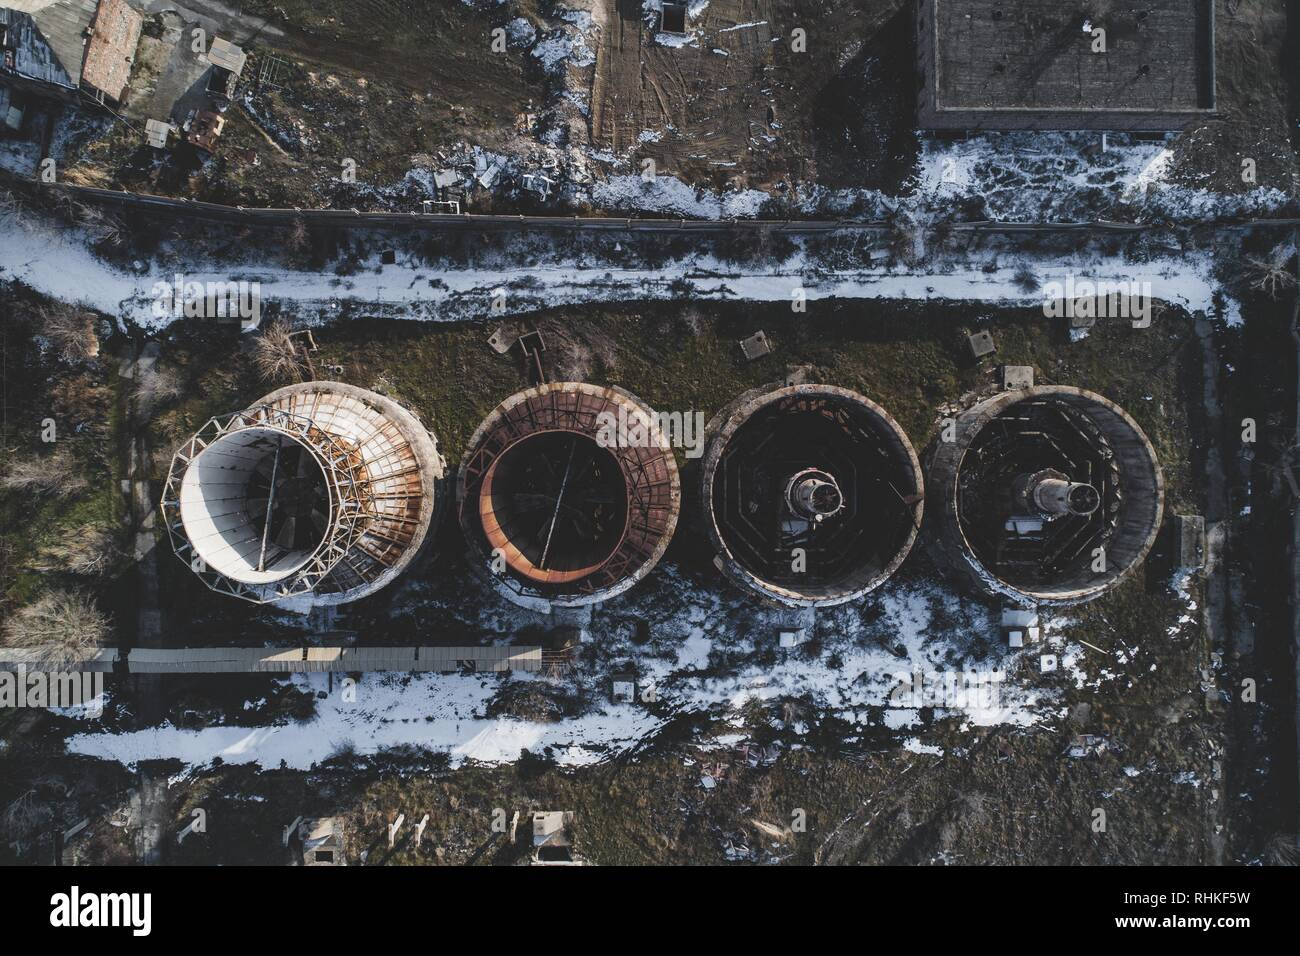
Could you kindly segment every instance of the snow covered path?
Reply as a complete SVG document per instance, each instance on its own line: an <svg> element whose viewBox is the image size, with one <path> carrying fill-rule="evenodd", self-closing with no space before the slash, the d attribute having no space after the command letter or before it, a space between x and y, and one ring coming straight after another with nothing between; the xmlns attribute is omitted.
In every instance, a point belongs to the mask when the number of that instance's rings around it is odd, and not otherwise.
<svg viewBox="0 0 1300 956"><path fill-rule="evenodd" d="M756 270L696 254L653 268L586 267L574 261L495 269L439 269L408 263L381 266L376 256L354 274L342 277L331 271L301 271L251 262L193 269L184 274L185 281L203 283L239 280L259 283L262 306L273 303L304 318L328 314L344 301L373 306L376 312L429 320L464 320L488 315L495 292L505 289L505 312L518 313L562 305L680 298L766 302L791 301L800 288L808 300L834 298L941 299L1029 306L1042 303L1041 296L1023 290L1023 266L972 260L958 264L906 269L877 266L828 270L799 254ZM155 265L134 273L116 268L93 255L80 233L27 223L0 234L0 279L17 279L41 293L81 304L146 328L157 329L174 320L169 312L159 315L157 284L171 282L175 275ZM1040 286L1073 278L1116 283L1149 283L1152 296L1193 310L1210 308L1216 288L1209 255L1195 254L1180 258L1158 258L1138 263L1076 256L1030 266Z"/></svg>
<svg viewBox="0 0 1300 956"><path fill-rule="evenodd" d="M938 587L887 586L875 599L891 638L889 646L869 634L857 608L849 606L827 610L825 648L816 658L787 651L777 663L754 663L758 633L770 633L776 625L765 616L758 632L734 626L726 600L673 576L659 583L684 597L682 608L663 623L650 645L636 648L611 632L601 635L612 659L635 658L640 688L655 687L658 716L641 705L612 705L605 699L609 673L579 675L589 708L579 715L545 723L511 716L486 716L507 684L553 683L535 676L365 674L350 694L336 678L333 692L317 699L314 715L307 721L269 726L222 725L191 731L164 724L124 734L103 731L87 720L87 731L69 738L67 752L134 765L141 761L177 759L191 766L208 765L219 756L224 762L307 769L348 746L364 756L405 745L447 754L454 767L467 760L496 763L517 761L524 748L535 754L547 749L560 765L575 766L599 762L653 739L671 714L710 713L745 736L750 702L805 699L822 715L832 715L862 728L879 725L904 735L926 731L920 707L935 706L934 719L956 718L963 728L1003 725L1028 726L1058 711L1054 693L1010 673L1016 655L1002 649L973 653L970 641L995 627L987 612ZM980 675L988 681L979 693L958 699L919 701L906 686L918 675ZM327 689L327 675L301 674L287 678L313 696ZM747 662L720 670L710 666L716 652L721 660L741 655ZM935 626L937 609L943 607L948 626Z"/></svg>
<svg viewBox="0 0 1300 956"><path fill-rule="evenodd" d="M524 749L537 753L552 746L557 760L564 765L587 765L656 731L660 720L638 708L610 705L582 717L559 723L539 723L516 719L478 717L499 686L493 677L426 675L369 675L355 686L355 699L351 701L338 680L333 693L316 702L316 715L308 721L261 727L220 726L188 731L167 724L127 733L85 733L68 738L68 753L114 760L130 767L147 760L178 759L191 766L210 764L215 757L232 764L255 763L264 768L287 767L304 771L348 746L365 755L406 744L448 754L454 767L469 759L490 763L515 761ZM292 680L306 691L326 691L326 675L313 674L293 676Z"/></svg>

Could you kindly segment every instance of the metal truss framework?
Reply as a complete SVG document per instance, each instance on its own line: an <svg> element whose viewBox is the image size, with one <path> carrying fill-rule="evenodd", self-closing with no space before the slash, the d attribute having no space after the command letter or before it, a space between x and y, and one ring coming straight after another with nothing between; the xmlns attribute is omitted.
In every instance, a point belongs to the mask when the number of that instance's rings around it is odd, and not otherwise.
<svg viewBox="0 0 1300 956"><path fill-rule="evenodd" d="M363 460L357 449L320 428L307 418L266 403L258 406L226 416L212 418L178 449L172 461L160 503L173 550L212 590L257 603L268 603L313 592L333 571L379 513ZM207 448L226 435L252 427L274 430L306 447L325 474L331 499L325 535L304 566L274 585L252 586L232 579L208 567L186 533L180 510L180 492L185 475L193 461Z"/></svg>

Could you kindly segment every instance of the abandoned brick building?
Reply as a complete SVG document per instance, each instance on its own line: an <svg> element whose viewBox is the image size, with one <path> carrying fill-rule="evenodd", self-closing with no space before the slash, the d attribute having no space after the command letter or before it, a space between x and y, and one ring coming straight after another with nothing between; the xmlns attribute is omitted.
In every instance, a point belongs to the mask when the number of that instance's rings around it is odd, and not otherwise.
<svg viewBox="0 0 1300 956"><path fill-rule="evenodd" d="M0 0L0 122L15 130L21 123L24 102L30 96L76 102L82 94L101 103L120 104L125 96L143 21L142 14L123 0Z"/></svg>

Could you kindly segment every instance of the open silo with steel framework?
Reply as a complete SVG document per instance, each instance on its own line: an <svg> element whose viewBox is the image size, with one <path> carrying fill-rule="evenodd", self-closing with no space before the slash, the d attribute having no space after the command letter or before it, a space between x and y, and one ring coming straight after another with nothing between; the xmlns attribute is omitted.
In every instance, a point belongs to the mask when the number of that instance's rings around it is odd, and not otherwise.
<svg viewBox="0 0 1300 956"><path fill-rule="evenodd" d="M1153 446L1134 420L1120 407L1099 394L1068 386L1032 386L999 392L962 410L936 440L928 456L928 493L934 530L926 535L936 559L984 592L1024 604L1066 604L1082 602L1101 595L1142 562L1157 537L1163 510L1164 480Z"/></svg>
<svg viewBox="0 0 1300 956"><path fill-rule="evenodd" d="M175 453L160 505L175 552L212 589L261 604L308 597L315 606L343 604L374 593L397 577L416 558L434 520L438 480L446 473L436 441L411 412L384 396L342 383L312 381L275 390L245 410L210 420Z"/></svg>
<svg viewBox="0 0 1300 956"><path fill-rule="evenodd" d="M840 604L866 594L887 579L905 559L917 537L924 506L922 471L913 447L897 422L880 406L855 391L829 385L799 384L761 388L745 393L710 421L700 472L700 488L705 530L715 553L714 563L737 585L773 603L789 607L812 608Z"/></svg>
<svg viewBox="0 0 1300 956"><path fill-rule="evenodd" d="M490 413L471 438L456 482L459 520L475 567L486 572L499 591L513 602L541 612L592 605L625 591L648 573L663 556L676 526L680 505L680 485L675 457L650 408L622 388L581 383L547 383L513 394Z"/></svg>

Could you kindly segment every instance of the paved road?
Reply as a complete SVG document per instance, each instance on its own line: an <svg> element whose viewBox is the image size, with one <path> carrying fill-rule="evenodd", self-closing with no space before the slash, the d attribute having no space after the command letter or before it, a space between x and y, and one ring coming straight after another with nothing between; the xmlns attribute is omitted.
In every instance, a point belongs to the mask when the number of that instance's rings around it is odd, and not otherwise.
<svg viewBox="0 0 1300 956"><path fill-rule="evenodd" d="M138 578L138 599L135 647L160 647L164 645L159 597L157 557L156 508L149 482L149 450L138 400L128 400L128 427L133 436L130 448L129 472L132 525L135 530L134 553ZM158 865L163 861L164 843L170 814L167 774L142 763L138 775L140 830L137 836L137 857L143 864ZM131 676L135 695L136 718L140 727L154 726L163 719L165 708L163 679L155 675ZM142 377L151 373L160 351L158 341L150 340L131 367L132 380L138 385Z"/></svg>

